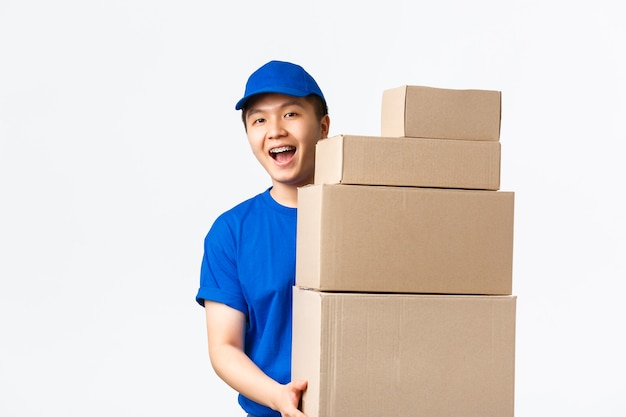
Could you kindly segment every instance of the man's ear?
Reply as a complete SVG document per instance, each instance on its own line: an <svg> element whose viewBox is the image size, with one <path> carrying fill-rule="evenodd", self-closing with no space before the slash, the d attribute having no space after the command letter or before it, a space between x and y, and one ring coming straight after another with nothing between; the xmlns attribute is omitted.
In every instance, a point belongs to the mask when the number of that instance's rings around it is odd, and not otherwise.
<svg viewBox="0 0 626 417"><path fill-rule="evenodd" d="M325 115L321 120L320 122L321 130L321 138L327 138L329 133L330 121L330 119L329 115Z"/></svg>

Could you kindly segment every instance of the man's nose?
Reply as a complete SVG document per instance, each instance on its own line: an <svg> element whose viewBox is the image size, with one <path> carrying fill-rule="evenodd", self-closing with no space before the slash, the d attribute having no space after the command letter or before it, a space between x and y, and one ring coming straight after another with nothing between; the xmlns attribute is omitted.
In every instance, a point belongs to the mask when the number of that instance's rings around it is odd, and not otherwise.
<svg viewBox="0 0 626 417"><path fill-rule="evenodd" d="M287 134L283 124L283 120L280 118L273 118L268 120L267 127L267 137L272 139L277 138L283 137Z"/></svg>

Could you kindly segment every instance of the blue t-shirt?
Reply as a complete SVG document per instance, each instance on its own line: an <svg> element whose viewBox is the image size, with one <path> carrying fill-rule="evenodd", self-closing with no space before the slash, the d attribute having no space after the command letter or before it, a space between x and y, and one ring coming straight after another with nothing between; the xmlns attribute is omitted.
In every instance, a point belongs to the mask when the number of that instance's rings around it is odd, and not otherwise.
<svg viewBox="0 0 626 417"><path fill-rule="evenodd" d="M297 209L280 205L270 196L269 189L221 214L215 221L204 240L204 254L201 266L200 287L196 297L197 302L203 306L203 299L223 303L244 313L247 318L244 350L247 355L268 375L280 383L287 383L291 380L292 291L295 281L296 227ZM239 403L246 412L259 417L281 416L276 412L239 394Z"/></svg>

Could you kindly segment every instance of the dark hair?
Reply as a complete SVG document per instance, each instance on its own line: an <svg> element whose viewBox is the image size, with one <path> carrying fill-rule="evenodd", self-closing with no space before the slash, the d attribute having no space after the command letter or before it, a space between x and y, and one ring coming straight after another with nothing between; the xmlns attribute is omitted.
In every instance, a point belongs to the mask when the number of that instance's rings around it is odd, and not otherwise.
<svg viewBox="0 0 626 417"><path fill-rule="evenodd" d="M321 97L315 94L312 94L304 97L307 101L313 105L318 120L321 120L324 116L328 115L328 107L326 101ZM247 132L246 117L248 103L242 108L241 116L244 127Z"/></svg>

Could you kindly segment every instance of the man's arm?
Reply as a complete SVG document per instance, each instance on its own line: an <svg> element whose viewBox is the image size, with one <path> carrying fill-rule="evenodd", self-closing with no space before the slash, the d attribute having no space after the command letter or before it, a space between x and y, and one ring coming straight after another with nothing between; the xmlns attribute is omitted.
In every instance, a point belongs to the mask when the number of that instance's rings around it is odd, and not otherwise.
<svg viewBox="0 0 626 417"><path fill-rule="evenodd" d="M234 389L246 397L280 412L283 417L301 417L305 415L297 409L300 398L307 385L307 381L293 381L285 385L280 384L265 374L261 369L256 366L244 352L245 317L243 313L224 304L210 301L205 301L206 318L209 356L213 367L218 376Z"/></svg>

